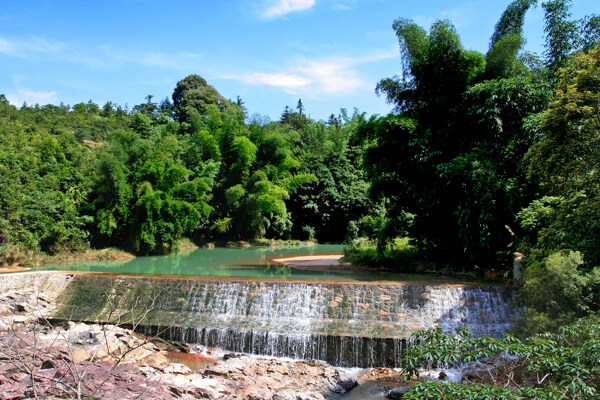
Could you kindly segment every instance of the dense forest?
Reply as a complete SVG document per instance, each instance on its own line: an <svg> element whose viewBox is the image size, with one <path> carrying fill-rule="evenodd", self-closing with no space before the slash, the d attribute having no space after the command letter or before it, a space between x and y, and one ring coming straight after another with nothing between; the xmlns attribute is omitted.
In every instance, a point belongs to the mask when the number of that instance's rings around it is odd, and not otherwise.
<svg viewBox="0 0 600 400"><path fill-rule="evenodd" d="M182 237L198 243L266 238L355 243L347 258L359 263L403 270L440 269L465 272L499 269L511 272L515 252L524 262L513 278L524 279L523 295L530 307L524 318L530 331L548 329L557 319L565 323L599 308L600 220L600 192L598 188L600 109L600 16L591 15L579 20L571 19L568 0L551 0L544 3L546 49L542 57L523 50L522 22L536 0L514 0L500 17L486 54L464 48L451 21L438 20L428 30L405 18L392 23L399 41L402 66L400 74L380 81L375 89L395 107L386 117L342 109L325 121L311 120L300 99L295 107L285 106L278 121L247 111L241 98L227 100L200 75L190 75L176 83L172 96L157 103L151 95L130 109L109 102L101 106L91 102L69 105L12 105L0 95L0 255L3 264L36 264L43 256L116 246L140 255L176 252ZM561 301L561 297L582 299L577 304Z"/></svg>
<svg viewBox="0 0 600 400"><path fill-rule="evenodd" d="M295 109L285 108L280 121L272 122L260 115L249 116L241 99L230 102L198 75L191 75L177 83L172 98L155 103L152 96L130 110L108 103L101 107L91 102L67 106L11 106L4 97L0 98L1 181L0 202L1 250L5 260L32 252L54 253L96 247L118 246L143 255L176 251L179 239L185 236L199 242L218 239L237 240L267 237L341 242L347 239L347 226L352 226L371 210L361 164L362 147L356 138L356 128L366 120L357 110L352 116L343 110L327 122L310 120L306 115L300 99Z"/></svg>

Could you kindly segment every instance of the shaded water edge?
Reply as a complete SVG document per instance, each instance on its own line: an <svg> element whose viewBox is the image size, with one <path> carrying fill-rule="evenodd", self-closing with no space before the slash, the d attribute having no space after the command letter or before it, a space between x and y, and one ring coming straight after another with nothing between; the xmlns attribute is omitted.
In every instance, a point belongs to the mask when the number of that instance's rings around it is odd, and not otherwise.
<svg viewBox="0 0 600 400"><path fill-rule="evenodd" d="M399 367L403 351L410 343L410 335L420 329L440 327L447 332L453 332L465 324L477 335L501 336L508 331L514 312L512 306L515 290L504 286L400 284L236 281L208 279L176 279L90 275L75 275L60 297L56 318L135 325L138 332L184 342L222 348L227 351L303 359L319 359L337 366L352 367Z"/></svg>

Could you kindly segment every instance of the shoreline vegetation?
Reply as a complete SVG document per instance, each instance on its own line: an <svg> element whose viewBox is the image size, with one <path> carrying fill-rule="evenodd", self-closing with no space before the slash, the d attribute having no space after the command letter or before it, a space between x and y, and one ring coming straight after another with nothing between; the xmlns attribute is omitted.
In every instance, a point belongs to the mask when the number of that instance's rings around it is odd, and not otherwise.
<svg viewBox="0 0 600 400"><path fill-rule="evenodd" d="M89 261L112 261L133 259L137 257L134 253L114 247L98 249L88 248L84 250L59 252L51 255L40 252L35 252L31 251L27 252L17 248L8 251L1 261L0 266L0 272L11 272L28 270L39 266L48 264L65 263ZM199 248L210 248L219 247L234 248L255 247L298 246L311 246L316 244L316 241L296 240L286 239L280 240L263 238L259 239L228 241L213 241L195 244L191 239L184 238L178 241L178 250L176 254L180 254L193 251ZM11 264L6 260L12 260ZM169 255L166 251L164 255Z"/></svg>
<svg viewBox="0 0 600 400"><path fill-rule="evenodd" d="M13 263L8 263L5 258L0 266L0 272L9 272L30 270L42 265L57 263L64 263L90 261L112 261L133 259L137 256L131 253L121 249L111 247L102 249L88 249L79 251L63 252L51 255L40 253L31 253L26 255L26 257L11 257Z"/></svg>
<svg viewBox="0 0 600 400"><path fill-rule="evenodd" d="M471 269L456 264L438 263L430 260L418 251L417 247L410 244L410 238L404 237L394 239L383 249L378 248L377 242L363 238L354 241L345 248L344 255L341 261L355 269L359 269L376 272L380 271L391 272L413 273L475 278L506 282L519 285L510 279L508 268L478 268Z"/></svg>

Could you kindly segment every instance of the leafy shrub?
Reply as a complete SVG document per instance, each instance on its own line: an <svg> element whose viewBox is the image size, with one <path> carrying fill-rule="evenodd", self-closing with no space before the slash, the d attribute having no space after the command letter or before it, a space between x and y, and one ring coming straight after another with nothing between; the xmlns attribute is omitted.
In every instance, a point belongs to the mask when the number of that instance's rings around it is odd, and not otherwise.
<svg viewBox="0 0 600 400"><path fill-rule="evenodd" d="M600 285L600 273L598 267L588 272L583 269L583 258L580 252L557 252L550 255L542 261L533 263L525 270L525 283L519 294L521 302L525 304L526 308L522 315L517 318L514 330L517 335L527 335L547 331L556 331L557 327L573 322L577 318L585 316L591 311L596 311L600 308L598 302L598 289Z"/></svg>
<svg viewBox="0 0 600 400"><path fill-rule="evenodd" d="M439 328L416 333L413 339L420 340L422 344L410 346L404 356L406 379L410 380L419 374L418 369L433 362L442 362L448 364L479 362L485 375L489 377L487 383L466 377L464 384L435 382L417 383L414 389L403 397L410 400L445 399L589 399L598 397L600 388L600 317L592 316L559 329L558 334L546 333L533 336L523 341L509 335L501 339L497 339L486 337L474 338L468 328L463 328L455 335L446 335Z"/></svg>
<svg viewBox="0 0 600 400"><path fill-rule="evenodd" d="M420 271L431 271L435 270L435 265L422 259L419 255L419 251L410 242L410 238L396 238L390 241L390 243L381 250L378 246L381 241L370 240L366 238L359 238L352 241L351 245L344 250L344 261L363 267L409 272Z"/></svg>

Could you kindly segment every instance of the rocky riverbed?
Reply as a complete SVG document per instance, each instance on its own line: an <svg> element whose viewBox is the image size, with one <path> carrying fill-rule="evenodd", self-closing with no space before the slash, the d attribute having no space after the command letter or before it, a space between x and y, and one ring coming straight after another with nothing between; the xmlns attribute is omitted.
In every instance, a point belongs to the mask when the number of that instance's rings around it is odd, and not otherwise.
<svg viewBox="0 0 600 400"><path fill-rule="evenodd" d="M64 322L59 325L46 319L53 309L52 298L32 288L0 292L0 399L43 398L51 399L66 398L89 398L93 396L105 399L221 399L286 400L337 399L342 394L352 390L357 384L356 378L326 363L318 361L288 361L276 359L262 359L231 353L221 358L204 358L200 355L188 353L190 349L182 344L168 343L160 339L141 336L119 326ZM370 380L371 385L380 378L385 387L392 387L398 376L390 370L378 369L363 372L364 380ZM197 361L192 363L180 360Z"/></svg>

